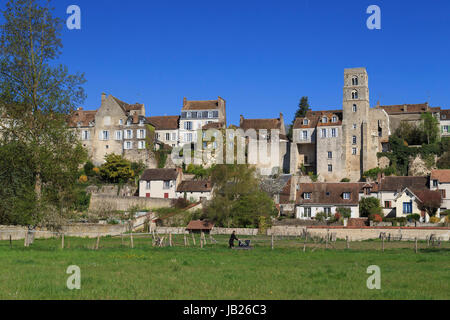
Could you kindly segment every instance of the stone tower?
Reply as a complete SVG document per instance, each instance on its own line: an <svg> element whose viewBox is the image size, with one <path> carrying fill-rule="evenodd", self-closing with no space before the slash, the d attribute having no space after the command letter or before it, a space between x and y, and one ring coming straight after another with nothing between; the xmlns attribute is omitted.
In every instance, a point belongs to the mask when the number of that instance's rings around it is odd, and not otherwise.
<svg viewBox="0 0 450 320"><path fill-rule="evenodd" d="M342 124L344 153L343 156L346 166L346 173L348 178L352 181L359 181L363 172L367 170L368 159L373 156L376 157L376 154L372 155L373 152L370 152L370 131L369 120L370 106L369 99L368 76L367 72L365 68L344 69L343 111L343 120Z"/></svg>

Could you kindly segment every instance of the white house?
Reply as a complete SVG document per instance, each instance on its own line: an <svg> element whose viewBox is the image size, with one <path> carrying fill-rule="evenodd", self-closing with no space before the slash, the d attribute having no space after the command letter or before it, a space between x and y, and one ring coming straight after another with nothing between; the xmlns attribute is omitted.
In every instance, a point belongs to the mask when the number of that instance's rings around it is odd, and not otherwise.
<svg viewBox="0 0 450 320"><path fill-rule="evenodd" d="M351 209L351 218L359 218L359 194L361 189L364 184L360 183L301 183L297 192L296 209L296 218L305 220L312 219L320 212L333 215L336 213L338 208L347 208Z"/></svg>
<svg viewBox="0 0 450 320"><path fill-rule="evenodd" d="M450 137L450 110L442 110L441 109L440 116L441 135L443 137Z"/></svg>
<svg viewBox="0 0 450 320"><path fill-rule="evenodd" d="M164 143L169 146L174 147L178 145L179 133L179 122L180 116L155 116L153 117L147 117L146 119L148 124L152 125L155 129L155 132L157 141Z"/></svg>
<svg viewBox="0 0 450 320"><path fill-rule="evenodd" d="M430 178L430 190L437 190L441 193L442 201L441 208L441 212L450 209L450 170L432 170Z"/></svg>
<svg viewBox="0 0 450 320"><path fill-rule="evenodd" d="M176 199L177 197L176 191L182 179L182 172L180 168L176 169L149 169L145 170L140 180L139 185L139 196L142 197L153 198L157 198Z"/></svg>
<svg viewBox="0 0 450 320"><path fill-rule="evenodd" d="M203 181L192 180L188 181L182 181L177 188L176 193L178 198L186 198L187 200L196 201L196 202L204 200L211 200L213 187L210 181Z"/></svg>

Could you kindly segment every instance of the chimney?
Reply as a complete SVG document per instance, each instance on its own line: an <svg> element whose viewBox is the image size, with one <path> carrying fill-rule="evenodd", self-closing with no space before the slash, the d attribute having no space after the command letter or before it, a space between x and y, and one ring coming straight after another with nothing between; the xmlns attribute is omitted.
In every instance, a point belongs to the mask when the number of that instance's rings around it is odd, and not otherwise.
<svg viewBox="0 0 450 320"><path fill-rule="evenodd" d="M244 116L242 115L240 115L240 127L242 127L244 119Z"/></svg>
<svg viewBox="0 0 450 320"><path fill-rule="evenodd" d="M77 111L83 111L83 107L79 107L78 106Z"/></svg>
<svg viewBox="0 0 450 320"><path fill-rule="evenodd" d="M188 98L184 97L183 102L183 107L185 107L187 103L187 99Z"/></svg>
<svg viewBox="0 0 450 320"><path fill-rule="evenodd" d="M404 112L408 112L408 107L406 103L404 106Z"/></svg>
<svg viewBox="0 0 450 320"><path fill-rule="evenodd" d="M106 93L103 92L101 95L101 102L103 103L106 99Z"/></svg>

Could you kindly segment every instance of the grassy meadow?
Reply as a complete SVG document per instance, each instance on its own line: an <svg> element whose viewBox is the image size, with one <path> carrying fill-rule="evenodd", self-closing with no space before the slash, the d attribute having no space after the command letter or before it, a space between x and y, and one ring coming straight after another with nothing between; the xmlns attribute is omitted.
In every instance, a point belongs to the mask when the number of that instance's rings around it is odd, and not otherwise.
<svg viewBox="0 0 450 320"><path fill-rule="evenodd" d="M96 239L65 238L65 250L61 249L61 239L38 240L29 248L23 247L23 241L13 241L11 248L9 241L0 241L0 299L201 299L399 299L450 299L450 250L447 244L435 249L426 248L426 243L420 243L418 254L414 252L414 244L386 244L385 252L380 251L380 241L370 241L353 244L350 250L345 250L345 242L338 242L335 249L325 249L325 245L314 249L315 244L309 243L304 253L302 240L278 240L273 251L269 239L260 239L253 250L231 250L226 247L226 237L219 237L219 244L208 244L201 250L198 237L196 247L185 248L183 238L174 238L175 247L153 248L149 238L134 238L134 249L130 248L130 239L110 238L101 238L99 250L94 250ZM66 286L68 275L66 271L69 265L78 265L81 270L81 290L69 290ZM370 275L365 272L370 265L378 265L381 269L381 290L369 290L365 284Z"/></svg>

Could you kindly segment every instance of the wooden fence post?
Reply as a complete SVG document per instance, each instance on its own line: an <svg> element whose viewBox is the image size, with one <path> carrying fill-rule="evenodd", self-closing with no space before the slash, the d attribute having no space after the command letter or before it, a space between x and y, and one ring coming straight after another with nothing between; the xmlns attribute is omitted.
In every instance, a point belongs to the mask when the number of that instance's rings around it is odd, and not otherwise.
<svg viewBox="0 0 450 320"><path fill-rule="evenodd" d="M350 237L346 236L346 248L349 249L350 248L349 245L349 238Z"/></svg>
<svg viewBox="0 0 450 320"><path fill-rule="evenodd" d="M271 241L271 248L273 251L274 247L274 236L272 232Z"/></svg>
<svg viewBox="0 0 450 320"><path fill-rule="evenodd" d="M306 252L306 247L308 235L308 234L306 231L304 244L303 251L304 252Z"/></svg>
<svg viewBox="0 0 450 320"><path fill-rule="evenodd" d="M98 233L97 237L96 246L95 245L95 250L98 250L99 246L100 239L100 235Z"/></svg>
<svg viewBox="0 0 450 320"><path fill-rule="evenodd" d="M172 247L172 234L170 231L169 236L169 246Z"/></svg>
<svg viewBox="0 0 450 320"><path fill-rule="evenodd" d="M328 249L329 234L329 231L327 231L326 240L326 249Z"/></svg>
<svg viewBox="0 0 450 320"><path fill-rule="evenodd" d="M121 234L121 246L123 247L124 242L123 237L123 231Z"/></svg>
<svg viewBox="0 0 450 320"><path fill-rule="evenodd" d="M28 230L27 230L25 235L24 246L25 247L29 246L28 245Z"/></svg>
<svg viewBox="0 0 450 320"><path fill-rule="evenodd" d="M130 235L131 245L132 250L134 248L133 233L131 233Z"/></svg>
<svg viewBox="0 0 450 320"><path fill-rule="evenodd" d="M384 251L385 246L384 245L385 236L383 233L382 238L382 249L383 253Z"/></svg>
<svg viewBox="0 0 450 320"><path fill-rule="evenodd" d="M9 239L10 245L10 249L12 249L12 237L10 234Z"/></svg>
<svg viewBox="0 0 450 320"><path fill-rule="evenodd" d="M418 251L418 241L416 236L415 241L415 252L417 255Z"/></svg>
<svg viewBox="0 0 450 320"><path fill-rule="evenodd" d="M184 236L184 246L187 247L187 238L185 233Z"/></svg>
<svg viewBox="0 0 450 320"><path fill-rule="evenodd" d="M192 233L193 246L194 245L195 247L196 243L194 233Z"/></svg>
<svg viewBox="0 0 450 320"><path fill-rule="evenodd" d="M64 244L65 238L63 237L65 237L63 232L62 237L62 239L61 248L64 249Z"/></svg>

